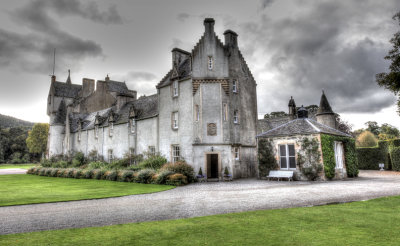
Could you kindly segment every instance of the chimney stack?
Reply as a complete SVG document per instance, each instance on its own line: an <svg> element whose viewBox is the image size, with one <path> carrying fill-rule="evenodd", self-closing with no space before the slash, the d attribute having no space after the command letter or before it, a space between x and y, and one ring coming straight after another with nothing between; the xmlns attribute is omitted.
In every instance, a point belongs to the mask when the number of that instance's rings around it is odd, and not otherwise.
<svg viewBox="0 0 400 246"><path fill-rule="evenodd" d="M213 35L214 31L214 27L215 21L213 18L205 18L204 22L205 30L205 34L206 36L210 36Z"/></svg>
<svg viewBox="0 0 400 246"><path fill-rule="evenodd" d="M224 32L225 40L225 45L230 48L237 48L238 44L237 42L237 38L238 34L231 30L227 30Z"/></svg>

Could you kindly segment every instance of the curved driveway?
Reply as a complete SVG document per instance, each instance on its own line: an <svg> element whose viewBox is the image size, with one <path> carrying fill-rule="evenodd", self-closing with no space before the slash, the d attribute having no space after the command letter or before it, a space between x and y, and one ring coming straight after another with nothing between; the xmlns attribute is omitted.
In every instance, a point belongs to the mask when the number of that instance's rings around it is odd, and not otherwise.
<svg viewBox="0 0 400 246"><path fill-rule="evenodd" d="M282 182L250 179L231 182L209 183L195 184L166 191L152 194L136 195L114 198L29 205L0 207L0 234L5 234L45 230L98 226L147 221L184 218L245 211L319 205L341 202L364 200L385 196L400 195L400 176L395 172L362 171L359 178L341 181L319 182Z"/></svg>

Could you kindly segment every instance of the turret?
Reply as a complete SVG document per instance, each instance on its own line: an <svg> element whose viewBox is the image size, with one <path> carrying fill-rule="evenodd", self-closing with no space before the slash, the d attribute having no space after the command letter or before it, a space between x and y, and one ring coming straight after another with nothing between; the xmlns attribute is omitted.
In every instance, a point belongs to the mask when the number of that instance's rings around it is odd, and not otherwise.
<svg viewBox="0 0 400 246"><path fill-rule="evenodd" d="M332 109L330 105L324 92L323 90L322 93L322 94L319 107L316 115L317 121L318 122L325 125L330 127L336 129L336 121L335 114Z"/></svg>

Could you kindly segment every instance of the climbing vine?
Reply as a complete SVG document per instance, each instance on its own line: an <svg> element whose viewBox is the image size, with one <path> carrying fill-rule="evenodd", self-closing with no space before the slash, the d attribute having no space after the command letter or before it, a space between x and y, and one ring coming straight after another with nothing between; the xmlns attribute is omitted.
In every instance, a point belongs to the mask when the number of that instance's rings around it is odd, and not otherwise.
<svg viewBox="0 0 400 246"><path fill-rule="evenodd" d="M297 153L298 164L301 171L309 180L315 180L319 177L319 173L324 169L320 163L321 159L321 155L319 149L319 142L317 138L309 138L305 137L299 142L301 145L301 150L303 151Z"/></svg>

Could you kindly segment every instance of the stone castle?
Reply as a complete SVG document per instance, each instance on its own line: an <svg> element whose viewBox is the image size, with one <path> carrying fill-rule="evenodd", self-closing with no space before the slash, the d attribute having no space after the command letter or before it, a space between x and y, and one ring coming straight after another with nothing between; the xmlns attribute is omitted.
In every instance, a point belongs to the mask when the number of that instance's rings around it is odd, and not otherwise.
<svg viewBox="0 0 400 246"><path fill-rule="evenodd" d="M172 51L172 68L156 86L157 94L137 98L137 91L129 90L124 82L114 81L107 76L104 80L95 80L83 78L82 85L72 84L70 75L65 82L56 81L56 77L52 75L48 101L47 113L50 117L50 127L48 143L48 156L72 154L79 151L85 154L96 153L108 161L118 158L122 158L124 154L159 153L172 162L182 159L194 167L196 173L201 167L209 179L219 179L226 166L234 178L253 177L257 175L257 156L256 145L257 125L257 104L256 83L238 47L237 34L230 30L224 31L224 44L214 32L214 19L207 17L204 21L204 33L190 53L175 47Z"/></svg>

